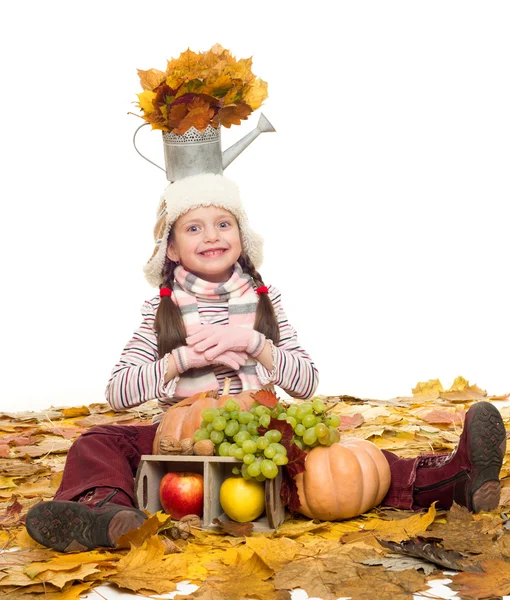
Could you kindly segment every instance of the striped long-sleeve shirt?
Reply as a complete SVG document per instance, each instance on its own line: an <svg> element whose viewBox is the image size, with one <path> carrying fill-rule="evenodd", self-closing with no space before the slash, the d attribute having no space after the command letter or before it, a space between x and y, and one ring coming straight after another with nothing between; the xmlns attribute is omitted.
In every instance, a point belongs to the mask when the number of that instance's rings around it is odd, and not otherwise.
<svg viewBox="0 0 510 600"><path fill-rule="evenodd" d="M157 335L154 329L155 315L161 299L157 296L143 304L142 311L143 321L124 349L118 362L114 368L106 389L106 401L117 411L131 408L153 399L157 399L162 412L154 418L155 423L160 420L164 411L170 406L183 399L174 395L179 375L165 383L164 379L167 368L167 358L159 358L157 346ZM268 286L268 293L274 308L280 332L280 341L278 345L273 345L273 369L271 373L258 361L255 371L262 385L272 385L280 387L291 397L306 399L313 395L318 385L318 372L310 357L298 342L296 331L289 322L281 304L281 293L273 286ZM228 324L228 302L204 302L198 299L198 308L201 324ZM231 378L230 393L236 394L243 390L241 381L236 372L222 365L212 365L212 369L218 381L220 394L223 389L225 378Z"/></svg>

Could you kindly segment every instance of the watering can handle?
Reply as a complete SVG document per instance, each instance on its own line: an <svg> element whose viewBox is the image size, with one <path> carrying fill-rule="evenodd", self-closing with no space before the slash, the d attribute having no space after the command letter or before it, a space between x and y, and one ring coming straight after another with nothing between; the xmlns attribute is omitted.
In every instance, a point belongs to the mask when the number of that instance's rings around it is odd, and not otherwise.
<svg viewBox="0 0 510 600"><path fill-rule="evenodd" d="M166 172L166 170L151 160L149 159L140 152L136 145L136 136L139 130L143 127L147 125L150 125L150 123L145 123L143 124L137 128L133 136L133 144L136 150L140 156L158 168Z"/></svg>

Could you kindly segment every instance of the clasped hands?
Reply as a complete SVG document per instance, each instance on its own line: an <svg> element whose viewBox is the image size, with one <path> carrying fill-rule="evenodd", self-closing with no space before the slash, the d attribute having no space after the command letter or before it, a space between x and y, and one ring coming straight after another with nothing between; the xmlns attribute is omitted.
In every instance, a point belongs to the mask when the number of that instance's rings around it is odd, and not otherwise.
<svg viewBox="0 0 510 600"><path fill-rule="evenodd" d="M190 368L199 368L216 364L221 364L237 370L247 362L249 354L254 357L258 356L264 347L264 336L256 330L233 325L206 325L198 324L189 328L186 340L187 346L182 346L172 351L178 372L182 373Z"/></svg>

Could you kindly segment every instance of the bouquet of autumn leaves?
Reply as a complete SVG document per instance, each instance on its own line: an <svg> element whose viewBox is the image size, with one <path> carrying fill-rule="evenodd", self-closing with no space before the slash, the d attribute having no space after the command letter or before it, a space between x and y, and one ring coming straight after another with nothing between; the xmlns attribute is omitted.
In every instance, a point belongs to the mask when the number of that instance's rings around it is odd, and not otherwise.
<svg viewBox="0 0 510 600"><path fill-rule="evenodd" d="M143 112L142 118L151 124L152 128L181 135L193 126L201 132L209 126L217 128L221 125L228 128L233 124L239 124L261 105L267 97L267 83L253 75L251 70L252 58L236 60L229 51L217 44L207 52L195 53L188 49L177 58L169 61L165 72L156 69L138 70L143 92L138 94L138 105Z"/></svg>

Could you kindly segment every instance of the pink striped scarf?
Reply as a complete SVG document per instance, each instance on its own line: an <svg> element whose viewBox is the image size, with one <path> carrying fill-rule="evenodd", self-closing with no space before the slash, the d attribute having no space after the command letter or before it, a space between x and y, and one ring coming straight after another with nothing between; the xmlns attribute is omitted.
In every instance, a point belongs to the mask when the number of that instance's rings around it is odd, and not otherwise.
<svg viewBox="0 0 510 600"><path fill-rule="evenodd" d="M258 297L253 287L253 281L250 275L243 272L240 265L236 262L231 278L223 283L210 282L199 278L188 271L180 264L174 271L175 282L173 289L173 298L180 308L187 332L190 326L200 323L197 299L213 302L223 302L228 301L228 320L231 325L253 328L258 301ZM180 376L175 389L175 397L186 398L202 391L219 390L219 383L212 369L208 367L193 369ZM237 373L242 383L243 391L249 389L260 389L262 385L256 373L256 360L250 357Z"/></svg>

